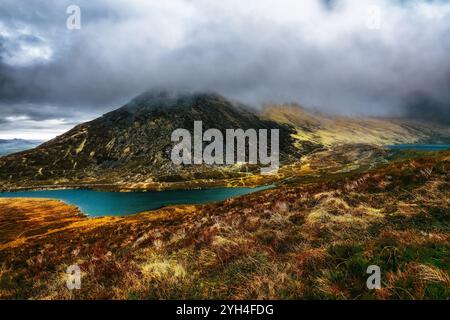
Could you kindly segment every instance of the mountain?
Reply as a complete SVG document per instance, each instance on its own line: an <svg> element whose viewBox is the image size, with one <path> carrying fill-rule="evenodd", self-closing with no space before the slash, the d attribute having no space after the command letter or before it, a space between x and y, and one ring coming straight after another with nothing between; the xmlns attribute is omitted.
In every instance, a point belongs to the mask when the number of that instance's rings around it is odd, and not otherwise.
<svg viewBox="0 0 450 320"><path fill-rule="evenodd" d="M301 154L309 151L315 146L307 142L303 148L294 148L293 128L261 117L240 103L230 101L219 95L211 93L174 93L163 91L145 93L137 97L124 106L90 122L81 124L64 134L34 149L5 157L0 159L0 179L4 189L10 188L52 185L121 185L137 183L149 183L154 187L161 183L175 181L189 181L197 179L222 179L245 176L248 170L257 170L257 167L223 166L176 166L170 159L171 150L174 144L171 140L171 134L175 129L184 128L193 133L194 121L203 120L203 129L216 128L222 131L234 128L251 129L280 129L280 157L283 162L291 162L299 159Z"/></svg>
<svg viewBox="0 0 450 320"><path fill-rule="evenodd" d="M267 105L264 111L264 116L269 119L276 122L294 127L296 130L294 137L300 141L306 141L327 146L331 146L339 144L355 144L359 143L370 144L380 146L399 144L429 143L436 144L446 144L450 143L450 126L447 124L442 124L431 121L421 120L414 118L397 119L391 118L354 118L339 116L334 116L307 110L299 105L293 104L289 105Z"/></svg>
<svg viewBox="0 0 450 320"><path fill-rule="evenodd" d="M0 156L2 156L34 148L43 142L44 141L35 140L13 139L0 139Z"/></svg>
<svg viewBox="0 0 450 320"><path fill-rule="evenodd" d="M434 123L440 125L445 125L448 127L450 123L450 106L449 102L443 102L439 101L424 93L420 92L415 93L410 95L406 100L404 109L407 118L417 120L426 120L427 122Z"/></svg>
<svg viewBox="0 0 450 320"><path fill-rule="evenodd" d="M135 98L127 104L92 121L81 124L66 133L31 150L21 152L0 158L0 190L47 187L79 187L122 190L136 190L222 186L257 185L283 179L298 171L306 168L303 162L309 159L311 168L336 163L349 166L361 160L368 166L373 159L383 160L379 151L381 146L402 143L449 143L450 128L444 125L430 124L409 120L372 118L349 118L332 116L309 111L298 105L268 105L262 112L258 112L238 102L231 101L215 93L196 93L157 91L149 91ZM203 129L216 128L223 132L227 129L280 129L280 157L282 168L277 176L270 179L260 176L258 165L175 165L170 158L172 147L171 134L176 129L183 128L193 132L194 121L203 121Z"/></svg>

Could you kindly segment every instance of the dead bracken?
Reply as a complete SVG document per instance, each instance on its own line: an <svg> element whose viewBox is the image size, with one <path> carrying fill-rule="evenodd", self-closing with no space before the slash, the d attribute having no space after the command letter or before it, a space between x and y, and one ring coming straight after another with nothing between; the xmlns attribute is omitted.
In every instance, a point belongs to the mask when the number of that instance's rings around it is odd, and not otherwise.
<svg viewBox="0 0 450 320"><path fill-rule="evenodd" d="M0 199L0 298L55 299L346 299L447 299L450 286L449 180L450 151L412 159L399 159L369 171L320 176L308 182L293 182L289 184L216 204L170 207L152 212L125 217L86 218L75 208L56 201L33 199ZM380 266L382 273L381 290L368 290L366 286L366 268L370 265ZM67 266L77 264L81 271L81 289L69 291L65 283Z"/></svg>

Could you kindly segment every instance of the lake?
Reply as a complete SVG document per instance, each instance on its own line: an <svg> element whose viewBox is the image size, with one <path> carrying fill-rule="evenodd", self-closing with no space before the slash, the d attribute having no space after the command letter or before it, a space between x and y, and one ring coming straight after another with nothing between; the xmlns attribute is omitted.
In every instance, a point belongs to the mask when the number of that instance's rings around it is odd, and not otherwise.
<svg viewBox="0 0 450 320"><path fill-rule="evenodd" d="M442 151L450 149L450 144L399 144L395 145L390 145L386 146L390 149L395 150L404 150L425 151Z"/></svg>
<svg viewBox="0 0 450 320"><path fill-rule="evenodd" d="M61 200L68 204L75 205L84 213L90 216L96 217L101 216L124 216L151 210L170 205L195 204L202 204L221 201L234 197L267 189L273 186L264 186L255 188L217 188L197 190L182 190L160 191L138 192L106 192L90 190L77 190L79 189L10 192L0 193L0 198L44 198Z"/></svg>

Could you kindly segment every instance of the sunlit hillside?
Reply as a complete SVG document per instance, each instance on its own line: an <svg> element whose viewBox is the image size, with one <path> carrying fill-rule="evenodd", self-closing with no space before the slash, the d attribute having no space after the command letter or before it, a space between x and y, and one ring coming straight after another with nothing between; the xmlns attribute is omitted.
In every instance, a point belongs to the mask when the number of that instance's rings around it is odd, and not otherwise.
<svg viewBox="0 0 450 320"><path fill-rule="evenodd" d="M293 299L319 298L348 299L401 299L448 298L450 254L449 237L449 172L450 152L442 152L422 158L397 160L371 172L325 176L313 182L299 182L218 203L201 206L181 206L125 217L86 218L74 208L55 201L31 199L0 199L0 298L72 298L95 299L101 298L142 299ZM69 291L64 287L66 267L76 262L82 269L82 290ZM366 288L365 269L372 264L380 265L384 273L382 290L371 291Z"/></svg>
<svg viewBox="0 0 450 320"><path fill-rule="evenodd" d="M264 114L267 118L281 123L288 124L296 128L298 132L293 136L300 141L308 141L329 146L335 144L341 144L362 143L378 145L385 145L415 143L425 143L431 141L435 143L448 143L450 140L450 126L446 126L442 124L436 124L424 123L402 119L370 118L356 118L333 116L320 113L314 113L298 105L271 105L266 107Z"/></svg>

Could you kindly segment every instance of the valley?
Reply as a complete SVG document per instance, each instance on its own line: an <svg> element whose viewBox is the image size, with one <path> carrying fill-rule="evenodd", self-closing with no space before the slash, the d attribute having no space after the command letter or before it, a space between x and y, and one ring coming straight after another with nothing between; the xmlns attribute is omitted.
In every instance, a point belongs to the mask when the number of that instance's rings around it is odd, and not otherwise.
<svg viewBox="0 0 450 320"><path fill-rule="evenodd" d="M123 107L90 122L81 124L64 134L33 149L0 157L0 189L5 197L0 196L0 299L447 299L450 286L449 180L450 151L443 147L450 140L449 126L399 119L370 119L348 118L319 114L294 105L267 106L261 113L215 94L202 94L173 96L162 92L142 94ZM174 164L170 158L172 146L171 133L178 128L194 129L194 120L202 120L204 128L280 130L280 167L276 174L264 175L259 164L206 164L192 165ZM368 290L366 270L369 265L378 265L382 271L381 290ZM69 290L66 285L68 267L75 265L81 270L81 289ZM104 200L89 197L101 193ZM165 196L174 194L178 197L164 200Z"/></svg>
<svg viewBox="0 0 450 320"><path fill-rule="evenodd" d="M328 0L172 1L50 1L0 0L0 297L1 307L11 304L12 312L62 316L68 308L61 300L78 300L76 314L91 315L96 300L106 300L99 308L129 317L135 312L161 318L286 318L305 315L309 307L314 315L332 311L334 316L362 315L349 309L353 303L332 302L332 308L322 300L426 300L450 301L450 0L385 1ZM415 312L423 303L410 302L401 310ZM53 308L49 312L38 310L41 303ZM53 304L64 307L63 313L55 311Z"/></svg>
<svg viewBox="0 0 450 320"><path fill-rule="evenodd" d="M175 206L125 217L87 218L74 207L55 201L40 199L0 199L0 297L4 299L283 299L447 299L450 285L449 240L449 178L450 152L444 151L407 159L399 158L370 171L358 173L344 172L318 177L313 181L294 182L214 204ZM382 269L382 289L369 291L366 286L366 267L375 264ZM66 288L65 269L74 263L81 268L81 289L71 291Z"/></svg>

